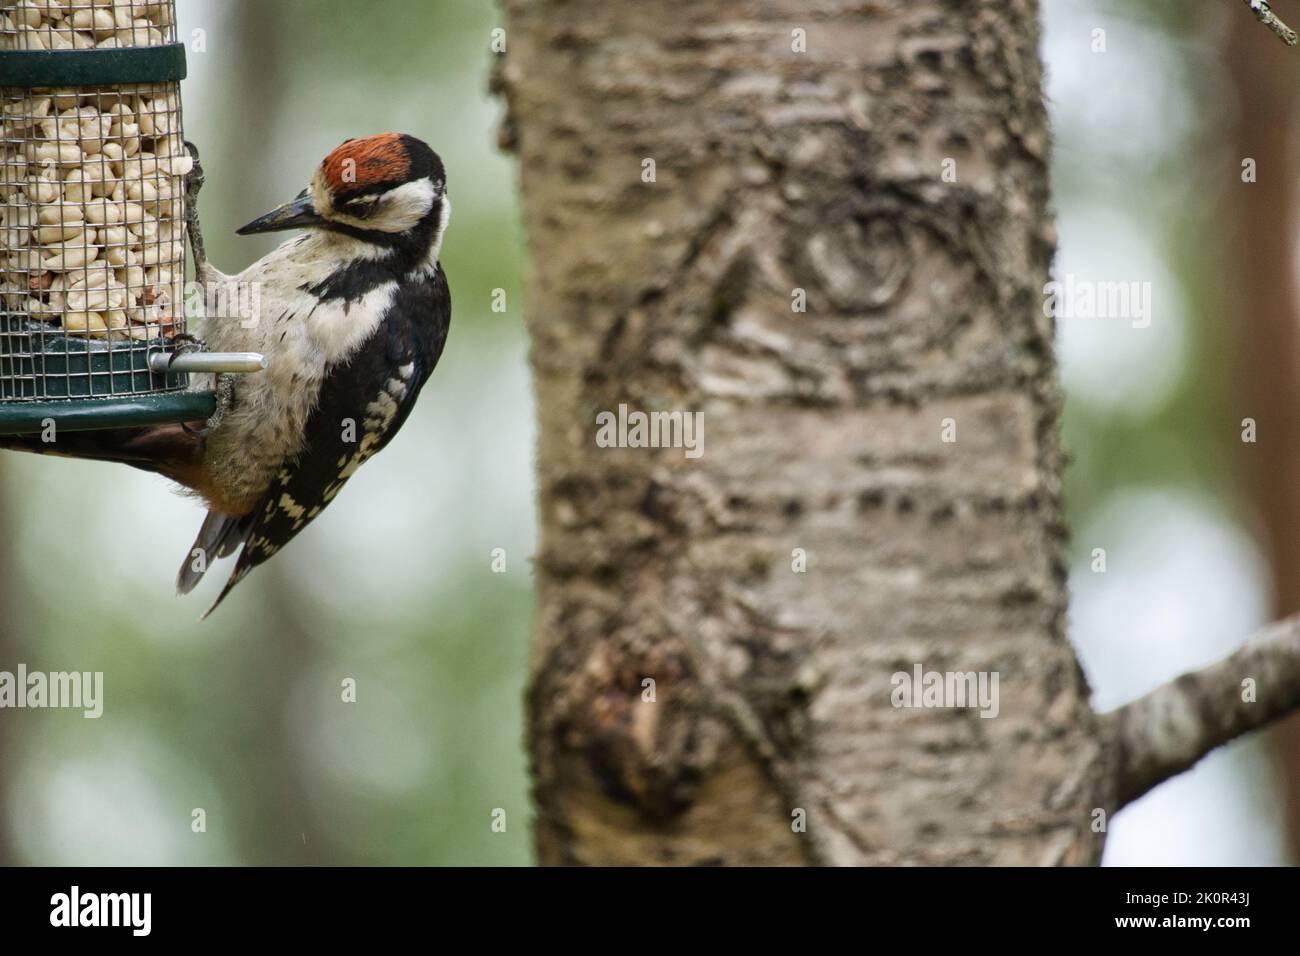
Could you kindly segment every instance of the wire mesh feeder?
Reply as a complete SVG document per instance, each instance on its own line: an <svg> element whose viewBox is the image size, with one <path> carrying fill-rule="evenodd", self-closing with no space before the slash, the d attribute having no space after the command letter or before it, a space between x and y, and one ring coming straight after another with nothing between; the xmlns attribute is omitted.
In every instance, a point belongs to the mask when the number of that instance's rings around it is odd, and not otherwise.
<svg viewBox="0 0 1300 956"><path fill-rule="evenodd" d="M176 41L175 0L21 0L0 5L0 433L37 432L48 417L61 427L76 429L206 419L214 409L213 393L188 390L188 371L221 371L220 355L176 355L176 337L185 333L185 177L193 165L182 135L180 81L185 75L185 47Z"/></svg>

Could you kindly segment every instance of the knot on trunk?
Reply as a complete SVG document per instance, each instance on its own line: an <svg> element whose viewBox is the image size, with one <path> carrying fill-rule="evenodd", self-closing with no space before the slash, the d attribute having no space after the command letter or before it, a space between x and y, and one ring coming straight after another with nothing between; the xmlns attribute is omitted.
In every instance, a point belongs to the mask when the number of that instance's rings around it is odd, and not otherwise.
<svg viewBox="0 0 1300 956"><path fill-rule="evenodd" d="M647 820L663 822L688 810L713 759L713 747L705 742L717 735L705 732L701 722L710 719L703 713L692 668L678 640L661 638L653 647L644 647L642 640L614 638L597 642L584 663L557 690L562 710L554 727L556 749L578 759L608 798L635 807Z"/></svg>

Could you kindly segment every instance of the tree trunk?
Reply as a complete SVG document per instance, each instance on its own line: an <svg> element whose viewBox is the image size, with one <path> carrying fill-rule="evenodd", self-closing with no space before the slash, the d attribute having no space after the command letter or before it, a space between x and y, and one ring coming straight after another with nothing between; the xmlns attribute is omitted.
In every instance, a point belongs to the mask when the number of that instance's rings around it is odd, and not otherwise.
<svg viewBox="0 0 1300 956"><path fill-rule="evenodd" d="M1096 861L1101 850L1092 809L1109 805L1096 715L1064 631L1066 600L1052 323L1041 306L1053 248L1036 3L1016 2L693 0L611 5L603 0L508 0L508 52L497 80L509 103L502 140L518 152L533 267L528 321L540 419L540 551L530 733L542 863L915 863L1026 864ZM925 671L998 672L1001 694L996 720L969 710L895 708L891 675ZM703 412L705 443L698 459L677 448L598 448L596 414L627 410Z"/></svg>

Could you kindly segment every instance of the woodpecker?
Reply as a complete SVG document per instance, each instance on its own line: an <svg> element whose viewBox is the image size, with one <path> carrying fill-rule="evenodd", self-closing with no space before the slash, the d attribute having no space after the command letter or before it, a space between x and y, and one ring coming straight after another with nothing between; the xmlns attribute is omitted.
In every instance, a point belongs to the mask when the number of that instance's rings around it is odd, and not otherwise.
<svg viewBox="0 0 1300 956"><path fill-rule="evenodd" d="M209 422L87 433L45 448L6 441L5 446L124 462L169 477L206 503L208 513L177 577L178 594L191 592L212 561L239 552L233 572L205 618L249 572L276 554L332 501L356 470L389 442L405 421L444 348L450 322L450 293L438 256L450 213L443 162L427 144L406 134L389 133L346 141L326 157L298 197L238 229L240 235L289 230L303 231L237 275L223 275L206 260L194 200L204 177L199 163L191 174L188 230L198 276L210 302L257 302L254 314L217 311L199 321L197 340L214 351L260 352L268 359L265 371L218 377L218 410Z"/></svg>

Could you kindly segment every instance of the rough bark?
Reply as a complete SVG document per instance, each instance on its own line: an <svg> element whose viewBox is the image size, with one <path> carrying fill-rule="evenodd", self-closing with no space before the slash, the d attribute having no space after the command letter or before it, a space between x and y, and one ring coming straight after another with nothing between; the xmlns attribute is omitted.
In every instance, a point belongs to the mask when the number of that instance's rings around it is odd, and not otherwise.
<svg viewBox="0 0 1300 956"><path fill-rule="evenodd" d="M1300 707L1300 624L1283 621L1231 656L1099 718L1063 630L1066 604L1053 330L1041 307L1053 247L1036 16L1033 0L819 0L673 0L624 6L586 0L507 0L510 51L495 78L508 103L501 140L519 153L526 225L534 260L528 317L540 420L538 610L528 716L542 863L1088 863L1100 858L1106 815L1236 736ZM597 447L596 415L619 407L704 413L704 456L668 449ZM891 677L914 669L999 675L1000 713L986 721L971 709L896 709Z"/></svg>
<svg viewBox="0 0 1300 956"><path fill-rule="evenodd" d="M1053 244L1035 3L716 0L615 4L594 0L509 0L509 51L497 78L509 105L502 138L518 152L533 267L528 318L540 421L539 603L529 725L543 863L1041 863L1094 861L1101 852L1090 811L1105 806L1103 753L1084 681L1064 634L1065 586L1052 328L1041 307ZM594 416L624 403L633 409L703 411L704 456L688 461L680 449L598 449ZM1001 714L893 708L890 676L922 664L927 670L999 672ZM807 572L792 571L794 548L806 550ZM644 158L656 161L656 183L642 182ZM807 53L792 50L796 29L806 30ZM656 680L656 701L643 700L643 679ZM940 177L947 158L955 159L956 183ZM806 290L807 312L791 308L797 290ZM956 426L956 442L942 441L945 418Z"/></svg>
<svg viewBox="0 0 1300 956"><path fill-rule="evenodd" d="M1274 13L1266 0L1244 0L1258 21L1263 24L1288 46L1295 47L1298 41L1297 33Z"/></svg>

